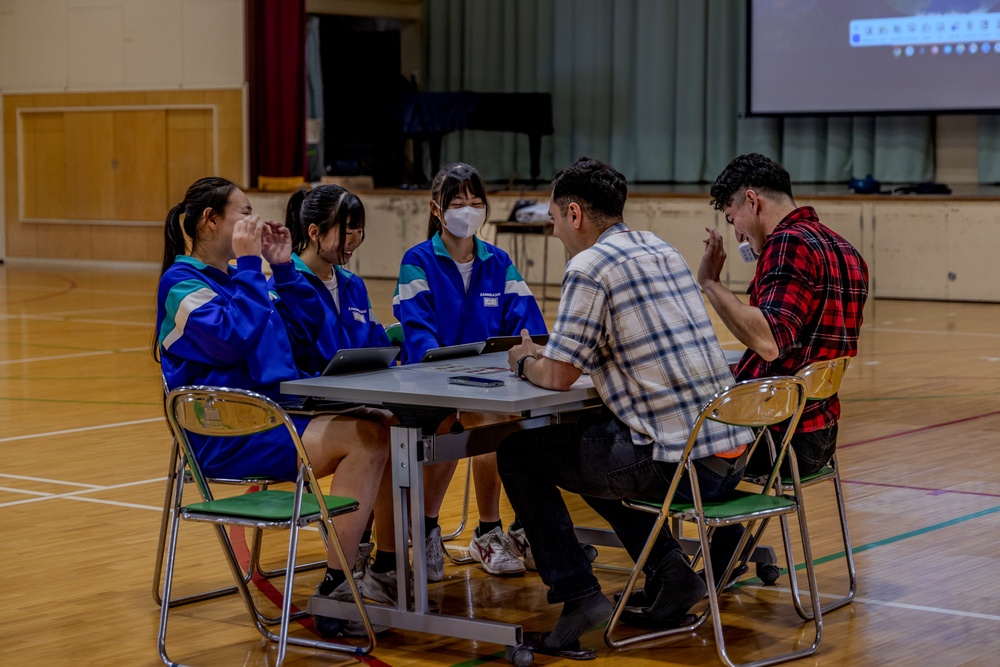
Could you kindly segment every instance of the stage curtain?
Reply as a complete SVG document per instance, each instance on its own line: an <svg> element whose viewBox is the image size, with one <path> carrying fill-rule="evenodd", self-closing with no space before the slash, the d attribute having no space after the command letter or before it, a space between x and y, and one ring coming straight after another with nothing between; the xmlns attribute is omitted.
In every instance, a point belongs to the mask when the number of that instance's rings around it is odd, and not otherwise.
<svg viewBox="0 0 1000 667"><path fill-rule="evenodd" d="M247 28L247 67L249 87L249 142L251 186L256 186L258 176L306 176L305 139L305 29L306 23L305 0L246 0Z"/></svg>
<svg viewBox="0 0 1000 667"><path fill-rule="evenodd" d="M760 151L785 164L796 182L841 182L870 173L883 182L919 182L933 178L933 122L928 116L877 117L743 118L746 3L739 0L426 0L427 91L552 92L555 134L542 140L542 174L545 178L584 154L610 162L633 182L710 183L737 153ZM527 137L509 133L463 132L445 137L441 161L461 159L475 164L489 180L526 176L529 172Z"/></svg>

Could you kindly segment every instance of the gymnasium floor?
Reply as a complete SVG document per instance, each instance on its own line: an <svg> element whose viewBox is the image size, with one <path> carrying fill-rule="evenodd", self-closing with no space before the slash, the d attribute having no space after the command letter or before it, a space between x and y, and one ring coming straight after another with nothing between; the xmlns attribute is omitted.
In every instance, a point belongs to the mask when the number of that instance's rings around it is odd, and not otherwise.
<svg viewBox="0 0 1000 667"><path fill-rule="evenodd" d="M4 665L156 665L157 608L150 585L170 441L162 416L159 370L148 354L155 308L156 273L44 269L0 265L0 663ZM839 451L860 581L856 603L826 616L822 647L808 665L984 665L1000 663L1000 565L995 546L1000 527L1000 367L1000 305L873 300L866 310L860 353L845 377ZM248 624L240 600L230 598L175 609L168 641L175 658L197 665L270 665L275 653ZM510 579L492 578L473 566L447 566L445 582L431 586L431 597L446 611L522 623L527 630L549 629L559 609L545 603L545 590L536 574ZM766 589L752 581L722 598L734 657L757 658L795 638L808 642L808 626L799 627L789 605L785 579ZM393 631L364 662L378 667L503 665L502 646ZM613 652L603 647L599 632L586 635L583 644L599 648L597 665L718 665L714 642L708 628L659 648ZM228 576L209 528L183 525L177 593L211 587ZM822 487L807 497L821 590L834 593L843 582L832 494ZM287 665L350 664L356 660L291 648ZM382 321L391 322L391 281L368 282ZM456 525L462 486L455 482L442 516L445 527ZM313 571L297 578L295 603L303 605L319 575ZM598 573L608 594L624 585L624 574L603 570ZM280 536L273 536L264 556L273 564L284 558ZM319 537L308 533L302 548L304 558L322 554ZM569 500L581 524L597 525L597 521L577 499ZM622 565L625 556L605 548L599 560ZM467 546L474 517L455 545ZM723 346L739 347L719 324ZM538 665L571 664L539 655ZM778 535L772 530L765 542L778 546Z"/></svg>

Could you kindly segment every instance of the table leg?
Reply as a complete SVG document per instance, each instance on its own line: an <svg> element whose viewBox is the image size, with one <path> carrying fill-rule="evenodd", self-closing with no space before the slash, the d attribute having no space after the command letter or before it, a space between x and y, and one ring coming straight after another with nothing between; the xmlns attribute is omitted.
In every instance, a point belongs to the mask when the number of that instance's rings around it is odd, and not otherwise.
<svg viewBox="0 0 1000 667"><path fill-rule="evenodd" d="M520 625L429 612L424 542L425 538L422 467L424 454L434 450L434 436L424 436L420 427L393 426L390 431L392 476L394 488L394 526L397 544L396 564L398 598L396 606L367 604L369 617L373 623L388 625L395 628L498 644L512 648L522 645L522 630ZM336 618L358 618L353 603L338 601L324 596L314 595L309 602L308 613ZM415 608L410 610L407 604L412 589ZM411 585L408 560L412 560L413 580ZM412 549L407 549L408 541L412 538Z"/></svg>

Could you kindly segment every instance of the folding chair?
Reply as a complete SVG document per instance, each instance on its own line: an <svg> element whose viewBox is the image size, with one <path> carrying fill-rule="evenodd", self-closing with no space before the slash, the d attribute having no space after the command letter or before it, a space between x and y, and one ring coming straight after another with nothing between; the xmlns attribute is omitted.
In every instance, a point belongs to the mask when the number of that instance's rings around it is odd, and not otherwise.
<svg viewBox="0 0 1000 667"><path fill-rule="evenodd" d="M189 385L172 390L165 399L166 416L180 453L175 471L164 576L163 599L170 600L180 520L206 522L214 526L236 586L258 631L267 639L278 643L276 666L282 664L288 644L343 652L356 656L369 654L375 645L375 636L353 576L347 578L359 616L366 630L368 641L366 645L359 646L288 636L299 529L316 522L328 548L333 550L343 570L351 572L331 517L354 511L359 507L356 499L318 494L320 487L293 423L282 408L266 397L244 390ZM189 433L219 437L245 437L281 426L286 428L296 448L298 473L294 491L267 489L221 499L214 499L208 480L202 473L189 439ZM227 525L263 529L289 529L285 583L277 636L267 628L248 588L244 573L235 556L226 529ZM166 652L166 633L171 604L161 604L158 644L161 659L168 665L175 665ZM186 466L203 501L184 505L181 479ZM245 446L253 448L251 437Z"/></svg>
<svg viewBox="0 0 1000 667"><path fill-rule="evenodd" d="M189 483L193 481L190 472L183 468L179 470L180 450L175 436L171 446L164 500L158 537L152 584L152 596L157 605L162 605L161 585L164 553L169 524L170 509L174 492L174 485L178 483ZM244 573L244 582L249 583L255 573L266 578L271 578L284 575L284 569L268 570L261 569L260 560L263 531L254 529L251 541L250 556L248 566ZM205 592L187 595L169 600L172 607L206 600L237 593L237 586L229 586ZM264 490L281 480L259 476L237 479L208 478L208 483L213 484L256 486ZM325 560L295 566L298 572L315 569L326 565ZM261 621L270 625L277 624L280 619L276 617L261 616ZM165 379L161 377L163 385L164 399L170 391Z"/></svg>
<svg viewBox="0 0 1000 667"><path fill-rule="evenodd" d="M794 430L805 404L805 382L799 377L774 377L751 380L734 384L718 392L699 413L662 504L630 500L623 501L626 506L657 515L655 524L618 601L604 635L606 645L616 648L695 631L711 615L718 654L723 663L731 667L740 664L755 667L774 664L814 654L818 649L822 636L822 618L804 515L798 494L800 487L793 452L788 454L792 461L794 496L773 494L775 485L760 487L759 491L737 490L723 498L703 502L690 453L704 422L709 419L723 423L760 429L752 447L757 447L768 427L790 420ZM732 559L721 578L714 577L710 548L711 534L717 527L741 523L749 524L736 553L748 545L755 524L768 518L792 513L798 514L813 610L814 638L809 646L750 662L734 663L727 654L717 589L708 585L709 604L693 621L679 627L658 630L616 639L614 633L657 536L670 517L697 524L706 581L726 581L737 560ZM688 476L694 502L688 503L676 502L673 497L684 474ZM771 475L771 481L776 482L791 437L789 432L782 440ZM791 552L785 551L789 569L794 569Z"/></svg>
<svg viewBox="0 0 1000 667"><path fill-rule="evenodd" d="M848 528L845 505L840 476L840 470L835 453L829 465L800 479L802 488L828 481L833 483L837 505L849 584L848 594L822 607L822 613L827 613L851 603L855 597L857 586L856 568ZM850 357L845 356L829 360L824 360L811 363L798 371L797 375L803 379L806 385L807 400L821 400L829 398L838 392L843 377L850 362ZM811 620L812 612L801 604L797 579L793 570L790 574L790 584L797 612L804 620ZM787 518L783 515L780 519L786 551L791 547ZM791 479L783 478L781 482L782 490L793 483Z"/></svg>

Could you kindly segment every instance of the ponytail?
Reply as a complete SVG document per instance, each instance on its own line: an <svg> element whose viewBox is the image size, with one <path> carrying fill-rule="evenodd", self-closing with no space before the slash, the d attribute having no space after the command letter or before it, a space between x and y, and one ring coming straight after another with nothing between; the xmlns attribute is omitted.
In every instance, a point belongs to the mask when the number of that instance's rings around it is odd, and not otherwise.
<svg viewBox="0 0 1000 667"><path fill-rule="evenodd" d="M185 254L186 248L186 243L184 234L181 228L180 221L184 208L183 203L179 203L172 208L167 215L164 230L164 251L161 266L161 276L172 264L177 255Z"/></svg>
<svg viewBox="0 0 1000 667"><path fill-rule="evenodd" d="M301 220L301 207L308 190L304 188L300 188L291 195L287 204L286 209L285 225L289 230L291 235L293 252L300 255L308 246L310 240L307 231L307 225L304 225Z"/></svg>

